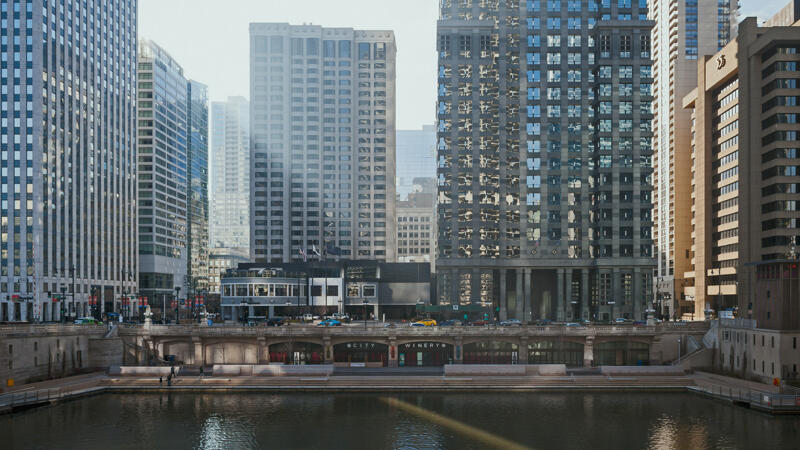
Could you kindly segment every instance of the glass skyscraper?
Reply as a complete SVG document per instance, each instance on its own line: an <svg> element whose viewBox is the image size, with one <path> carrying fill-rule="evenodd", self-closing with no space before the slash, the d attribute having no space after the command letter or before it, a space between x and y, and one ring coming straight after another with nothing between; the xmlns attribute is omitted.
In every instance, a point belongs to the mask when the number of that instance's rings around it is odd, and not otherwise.
<svg viewBox="0 0 800 450"><path fill-rule="evenodd" d="M187 280L188 294L198 294L208 290L209 241L209 160L208 156L209 144L209 107L207 86L191 79L188 83L188 100L187 183L188 187L187 212Z"/></svg>
<svg viewBox="0 0 800 450"><path fill-rule="evenodd" d="M414 188L414 178L436 178L436 128L432 125L423 125L422 130L397 130L396 169L396 186L398 199L405 201Z"/></svg>
<svg viewBox="0 0 800 450"><path fill-rule="evenodd" d="M109 309L122 288L134 289L136 280L135 174L135 120L137 4L135 0L24 0L0 2L0 183L0 320L48 321L87 315ZM90 298L98 298L97 308L89 308Z"/></svg>
<svg viewBox="0 0 800 450"><path fill-rule="evenodd" d="M396 261L395 220L395 39L392 31L364 31L347 28L326 28L310 25L295 26L278 23L254 23L250 25L251 153L251 255L256 262L287 262L306 259L316 249L344 259L368 259Z"/></svg>
<svg viewBox="0 0 800 450"><path fill-rule="evenodd" d="M501 318L572 320L583 319L643 318L652 294L652 132L651 128L652 70L650 35L653 22L647 19L646 0L555 0L500 1L442 0L437 36L438 62L437 140L439 193L437 278L440 304L462 305L460 310L490 312Z"/></svg>

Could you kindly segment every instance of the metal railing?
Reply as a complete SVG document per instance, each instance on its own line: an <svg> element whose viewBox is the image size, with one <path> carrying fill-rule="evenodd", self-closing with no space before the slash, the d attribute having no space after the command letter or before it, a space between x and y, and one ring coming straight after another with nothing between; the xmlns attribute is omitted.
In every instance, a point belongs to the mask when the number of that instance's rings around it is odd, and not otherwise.
<svg viewBox="0 0 800 450"><path fill-rule="evenodd" d="M12 407L38 403L59 399L65 396L72 394L75 390L65 390L61 388L44 388L46 389L29 390L0 394L0 407Z"/></svg>
<svg viewBox="0 0 800 450"><path fill-rule="evenodd" d="M692 387L691 389L719 398L732 401L747 403L751 405L757 405L766 409L783 410L800 410L800 395L794 394L781 394L749 389L734 388L730 386L716 385L700 386Z"/></svg>

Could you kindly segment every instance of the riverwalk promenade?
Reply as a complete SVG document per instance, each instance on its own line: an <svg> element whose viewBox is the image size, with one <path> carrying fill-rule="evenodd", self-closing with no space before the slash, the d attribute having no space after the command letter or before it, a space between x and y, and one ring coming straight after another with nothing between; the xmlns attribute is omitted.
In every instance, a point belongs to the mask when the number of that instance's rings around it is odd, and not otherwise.
<svg viewBox="0 0 800 450"><path fill-rule="evenodd" d="M325 375L291 376L262 376L178 375L168 384L165 377L147 375L135 376L114 376L99 372L30 384L10 389L0 396L0 414L7 413L103 393L124 393L133 395L144 392L260 392L388 392L393 393L431 391L445 392L572 391L655 391L688 392L773 414L800 414L800 396L792 394L781 394L776 387L705 372L643 375L605 375L595 371L553 376L540 375L532 376L499 375L449 376L444 371L391 369L364 369L363 374L351 369Z"/></svg>

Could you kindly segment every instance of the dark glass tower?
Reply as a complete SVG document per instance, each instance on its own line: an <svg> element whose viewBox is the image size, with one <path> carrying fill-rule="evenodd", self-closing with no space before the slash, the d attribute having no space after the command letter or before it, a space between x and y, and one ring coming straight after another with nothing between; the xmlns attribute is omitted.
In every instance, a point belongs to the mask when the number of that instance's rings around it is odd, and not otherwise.
<svg viewBox="0 0 800 450"><path fill-rule="evenodd" d="M572 320L583 319L609 320L617 317L642 318L652 296L652 230L651 141L652 62L650 52L651 21L647 20L646 0L586 1L442 0L438 32L438 67L437 136L439 198L437 271L439 302L462 306L459 310L490 311L501 318Z"/></svg>

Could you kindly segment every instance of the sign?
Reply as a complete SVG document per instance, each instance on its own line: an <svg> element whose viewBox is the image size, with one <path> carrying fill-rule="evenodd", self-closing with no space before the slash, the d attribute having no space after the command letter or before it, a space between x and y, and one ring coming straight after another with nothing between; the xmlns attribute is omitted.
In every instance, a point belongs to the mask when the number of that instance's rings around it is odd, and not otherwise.
<svg viewBox="0 0 800 450"><path fill-rule="evenodd" d="M453 306L452 304L453 308L454 311L458 311L459 307L459 305L458 304L454 304Z"/></svg>
<svg viewBox="0 0 800 450"><path fill-rule="evenodd" d="M366 363L362 362L351 362L350 365L350 367L366 367Z"/></svg>

